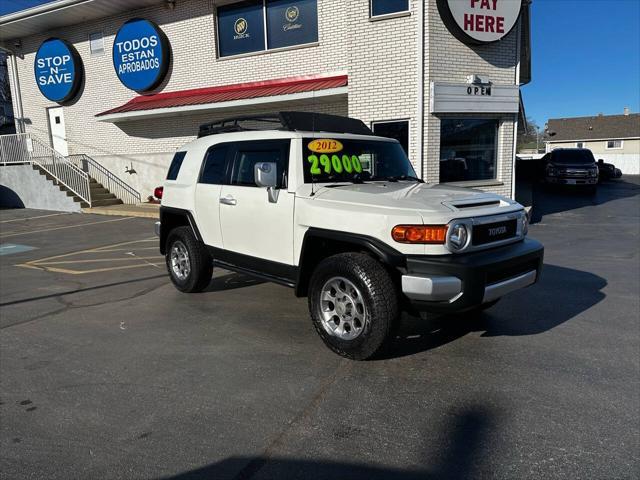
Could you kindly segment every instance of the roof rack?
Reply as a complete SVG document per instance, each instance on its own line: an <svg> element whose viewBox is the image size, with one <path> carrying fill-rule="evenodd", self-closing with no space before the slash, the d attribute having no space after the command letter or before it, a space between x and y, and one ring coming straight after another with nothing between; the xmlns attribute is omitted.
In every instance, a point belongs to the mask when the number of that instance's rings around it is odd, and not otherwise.
<svg viewBox="0 0 640 480"><path fill-rule="evenodd" d="M283 111L284 112L233 117L201 125L199 129L198 138L216 134L246 131L273 130L322 132L355 134L362 135L373 135L372 131L360 120L341 116L307 112ZM268 124L264 127L257 127L253 125L242 125L248 122Z"/></svg>

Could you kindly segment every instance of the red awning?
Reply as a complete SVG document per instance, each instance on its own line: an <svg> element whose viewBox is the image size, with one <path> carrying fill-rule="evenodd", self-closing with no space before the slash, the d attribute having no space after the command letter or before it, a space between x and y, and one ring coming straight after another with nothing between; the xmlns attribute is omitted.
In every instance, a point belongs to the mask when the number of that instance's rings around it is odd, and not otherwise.
<svg viewBox="0 0 640 480"><path fill-rule="evenodd" d="M99 113L96 117L122 113L156 109L211 104L264 97L269 97L340 88L348 85L348 75L334 75L332 76L305 76L221 86L137 96L121 106Z"/></svg>

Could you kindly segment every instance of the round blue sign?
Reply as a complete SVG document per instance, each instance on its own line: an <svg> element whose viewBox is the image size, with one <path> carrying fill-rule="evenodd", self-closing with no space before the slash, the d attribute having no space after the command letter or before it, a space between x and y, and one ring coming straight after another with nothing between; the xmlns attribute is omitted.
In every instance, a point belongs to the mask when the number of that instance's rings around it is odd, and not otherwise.
<svg viewBox="0 0 640 480"><path fill-rule="evenodd" d="M73 46L66 41L56 38L51 38L44 41L37 51L34 63L34 69L36 82L41 93L48 99L55 102L62 103L69 101L76 95L82 82L83 68L81 58Z"/></svg>
<svg viewBox="0 0 640 480"><path fill-rule="evenodd" d="M168 40L165 35L156 24L148 20L136 18L128 21L120 28L116 35L113 46L113 64L118 77L125 87L135 91L140 92L151 90L160 84L167 73L170 57L170 48Z"/></svg>

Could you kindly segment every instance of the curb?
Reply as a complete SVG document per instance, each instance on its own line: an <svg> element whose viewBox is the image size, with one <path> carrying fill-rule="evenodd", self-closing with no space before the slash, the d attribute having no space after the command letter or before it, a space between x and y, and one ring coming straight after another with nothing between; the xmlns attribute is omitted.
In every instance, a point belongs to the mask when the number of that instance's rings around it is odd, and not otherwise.
<svg viewBox="0 0 640 480"><path fill-rule="evenodd" d="M150 218L159 219L159 209L157 208L140 207L133 205L119 205L115 207L104 207L82 208L83 213L113 216L121 216L145 218Z"/></svg>

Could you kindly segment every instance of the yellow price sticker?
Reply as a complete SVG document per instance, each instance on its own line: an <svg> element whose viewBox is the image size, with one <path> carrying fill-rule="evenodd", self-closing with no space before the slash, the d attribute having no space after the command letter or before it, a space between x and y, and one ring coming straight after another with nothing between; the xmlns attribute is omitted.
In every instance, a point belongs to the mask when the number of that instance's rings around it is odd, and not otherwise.
<svg viewBox="0 0 640 480"><path fill-rule="evenodd" d="M315 139L308 144L308 149L313 152L318 153L324 154L329 153L334 153L342 151L344 147L343 144L339 141L331 139Z"/></svg>

